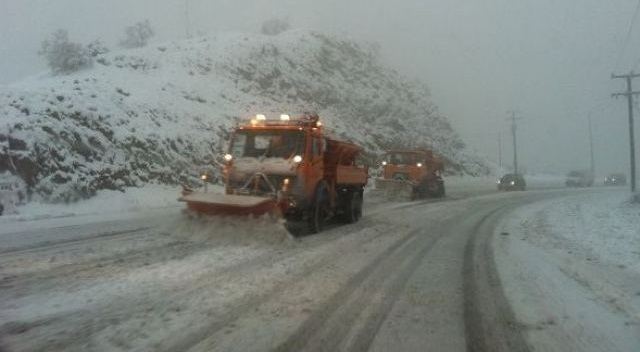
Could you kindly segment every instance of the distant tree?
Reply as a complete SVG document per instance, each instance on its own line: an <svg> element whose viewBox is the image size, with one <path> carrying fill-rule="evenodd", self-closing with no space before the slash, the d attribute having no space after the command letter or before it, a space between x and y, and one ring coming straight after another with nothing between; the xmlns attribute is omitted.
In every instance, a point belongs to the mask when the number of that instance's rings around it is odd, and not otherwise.
<svg viewBox="0 0 640 352"><path fill-rule="evenodd" d="M147 45L149 39L154 36L155 33L152 28L149 21L145 20L137 23L131 26L125 27L125 38L120 41L120 45L125 48L136 48L143 47Z"/></svg>
<svg viewBox="0 0 640 352"><path fill-rule="evenodd" d="M50 69L55 73L67 74L89 66L93 63L90 53L83 45L69 41L67 30L59 29L52 33L50 37L46 39L42 42L39 54L45 58Z"/></svg>
<svg viewBox="0 0 640 352"><path fill-rule="evenodd" d="M290 25L287 19L274 18L266 21L262 25L261 32L266 35L277 35L281 33L290 29Z"/></svg>
<svg viewBox="0 0 640 352"><path fill-rule="evenodd" d="M107 53L110 51L106 46L100 39L97 39L87 45L86 47L90 56L92 57L96 57Z"/></svg>

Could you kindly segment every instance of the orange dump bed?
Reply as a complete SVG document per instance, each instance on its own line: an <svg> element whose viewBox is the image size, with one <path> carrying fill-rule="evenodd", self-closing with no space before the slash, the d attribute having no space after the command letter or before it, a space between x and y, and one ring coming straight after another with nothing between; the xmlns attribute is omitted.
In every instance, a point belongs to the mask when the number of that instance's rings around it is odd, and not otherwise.
<svg viewBox="0 0 640 352"><path fill-rule="evenodd" d="M331 179L335 178L337 184L360 185L366 184L368 179L368 170L365 166L356 166L356 157L362 152L362 148L352 143L331 139L327 139L327 152L325 156L325 173L327 178Z"/></svg>
<svg viewBox="0 0 640 352"><path fill-rule="evenodd" d="M368 171L366 167L350 166L338 165L336 169L336 184L361 185L366 184L368 179Z"/></svg>

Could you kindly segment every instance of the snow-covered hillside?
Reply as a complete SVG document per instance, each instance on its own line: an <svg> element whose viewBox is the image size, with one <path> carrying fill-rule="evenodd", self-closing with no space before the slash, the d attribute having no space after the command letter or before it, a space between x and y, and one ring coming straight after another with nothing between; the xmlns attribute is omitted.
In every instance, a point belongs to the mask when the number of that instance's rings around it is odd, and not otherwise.
<svg viewBox="0 0 640 352"><path fill-rule="evenodd" d="M232 33L109 53L98 57L93 67L67 76L39 76L0 89L0 172L8 170L19 175L34 192L51 201L68 201L93 195L98 189L120 189L152 182L173 184L188 182L224 148L228 131L239 120L259 112L277 114L316 111L336 134L362 144L373 155L388 147L401 145L430 146L448 160L451 173L484 174L488 172L482 161L466 152L464 144L430 99L427 88L383 66L372 49L352 41L307 31L290 31L274 37L251 34Z"/></svg>

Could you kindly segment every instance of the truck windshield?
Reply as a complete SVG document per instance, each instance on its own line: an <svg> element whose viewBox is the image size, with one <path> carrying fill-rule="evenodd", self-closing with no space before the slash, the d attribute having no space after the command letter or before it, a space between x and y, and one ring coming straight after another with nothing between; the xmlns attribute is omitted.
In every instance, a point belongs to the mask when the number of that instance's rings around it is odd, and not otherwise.
<svg viewBox="0 0 640 352"><path fill-rule="evenodd" d="M400 165L406 165L415 164L422 161L419 154L411 153L391 153L387 155L387 162L391 164Z"/></svg>
<svg viewBox="0 0 640 352"><path fill-rule="evenodd" d="M234 136L231 145L230 153L237 157L254 157L289 158L295 155L299 155L303 152L304 140L304 133L297 131L257 131L253 130L251 131L246 130L238 131Z"/></svg>

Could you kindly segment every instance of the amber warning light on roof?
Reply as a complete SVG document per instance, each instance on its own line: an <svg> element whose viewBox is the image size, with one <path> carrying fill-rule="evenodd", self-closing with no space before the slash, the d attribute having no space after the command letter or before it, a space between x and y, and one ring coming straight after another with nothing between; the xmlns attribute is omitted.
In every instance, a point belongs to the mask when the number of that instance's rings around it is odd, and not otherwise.
<svg viewBox="0 0 640 352"><path fill-rule="evenodd" d="M268 119L265 114L256 114L250 121L250 125L255 126L269 125L292 124L305 125L315 127L321 127L322 123L317 118L310 118L306 117L298 118L293 118L288 114L280 114L279 119Z"/></svg>

